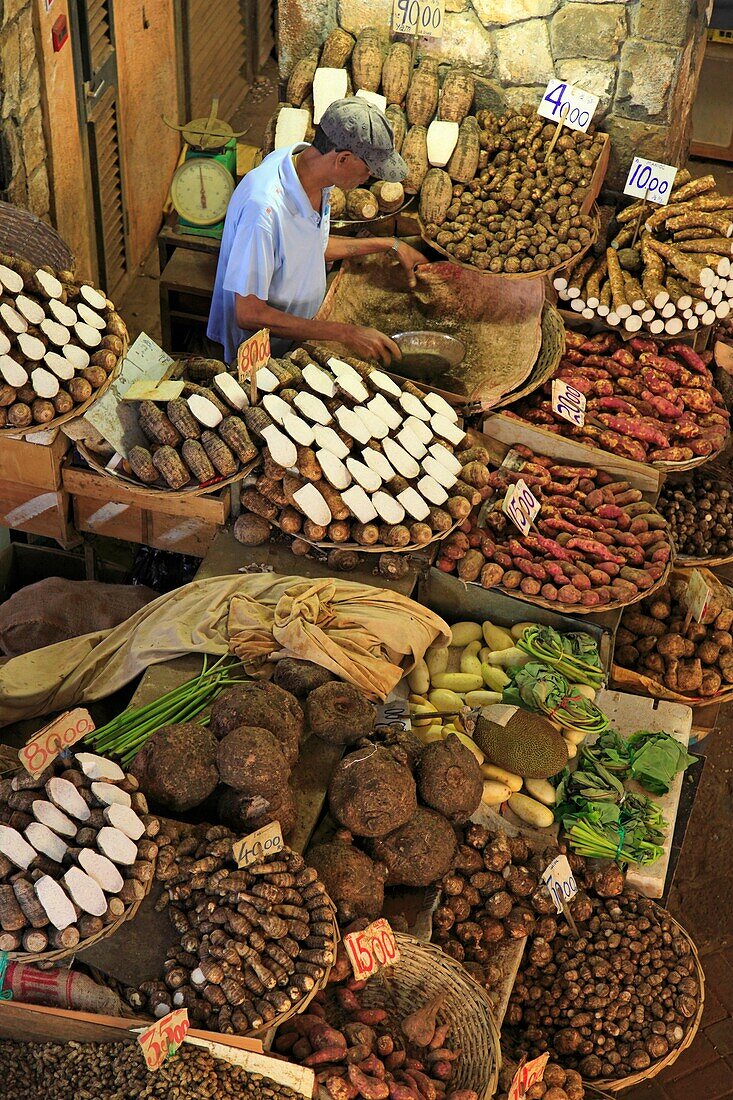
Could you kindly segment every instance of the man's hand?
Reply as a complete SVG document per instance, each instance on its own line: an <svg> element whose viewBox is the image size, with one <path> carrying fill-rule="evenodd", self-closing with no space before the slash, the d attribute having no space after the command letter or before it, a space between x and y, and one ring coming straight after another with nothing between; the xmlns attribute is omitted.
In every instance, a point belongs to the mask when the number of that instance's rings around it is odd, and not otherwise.
<svg viewBox="0 0 733 1100"><path fill-rule="evenodd" d="M338 337L339 341L347 346L358 357L365 360L380 360L387 367L392 360L401 358L401 353L398 345L390 338L376 329L352 325L344 325Z"/></svg>
<svg viewBox="0 0 733 1100"><path fill-rule="evenodd" d="M398 241L396 251L397 257L407 276L408 286L413 289L416 285L415 267L428 263L426 257L419 251L403 241Z"/></svg>

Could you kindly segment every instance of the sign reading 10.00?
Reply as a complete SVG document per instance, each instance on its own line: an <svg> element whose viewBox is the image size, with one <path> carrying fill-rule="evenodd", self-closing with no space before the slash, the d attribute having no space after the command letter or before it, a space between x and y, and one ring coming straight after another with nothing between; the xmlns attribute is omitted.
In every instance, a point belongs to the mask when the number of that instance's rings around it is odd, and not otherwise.
<svg viewBox="0 0 733 1100"><path fill-rule="evenodd" d="M647 160L640 157L634 157L624 189L624 194L644 199L659 205L664 205L668 203L674 181L678 170L675 166Z"/></svg>

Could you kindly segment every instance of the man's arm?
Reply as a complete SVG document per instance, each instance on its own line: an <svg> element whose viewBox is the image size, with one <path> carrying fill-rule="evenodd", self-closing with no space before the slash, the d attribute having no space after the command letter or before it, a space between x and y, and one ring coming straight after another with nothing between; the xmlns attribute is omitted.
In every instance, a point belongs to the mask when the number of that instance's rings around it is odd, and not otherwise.
<svg viewBox="0 0 733 1100"><path fill-rule="evenodd" d="M330 235L325 253L325 260L329 262L367 255L390 252L397 243L395 254L407 274L409 286L414 287L416 283L414 268L427 262L426 257L407 243L394 237L378 237L356 238Z"/></svg>

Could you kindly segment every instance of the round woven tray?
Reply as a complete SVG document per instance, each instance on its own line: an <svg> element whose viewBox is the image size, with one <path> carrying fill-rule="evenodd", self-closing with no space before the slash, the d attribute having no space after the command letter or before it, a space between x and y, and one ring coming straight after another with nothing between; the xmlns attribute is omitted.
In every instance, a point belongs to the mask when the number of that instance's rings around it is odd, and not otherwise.
<svg viewBox="0 0 733 1100"><path fill-rule="evenodd" d="M503 397L493 408L501 408L529 394L553 377L561 361L565 345L565 329L560 312L547 300L543 307L541 322L542 334L540 351L529 376L521 386Z"/></svg>
<svg viewBox="0 0 733 1100"><path fill-rule="evenodd" d="M489 998L481 986L470 977L460 964L434 945L425 943L406 934L395 933L401 958L394 966L384 968L368 981L358 997L364 1008L381 1008L387 1011L389 1024L399 1034L402 1020L420 1006L442 994L446 999L438 1014L438 1022L452 1025L449 1044L461 1046L461 1058L455 1063L456 1071L450 1082L450 1092L469 1089L476 1092L480 1100L490 1100L496 1089L501 1061L500 1038ZM348 1019L336 1002L334 986L327 989L326 1013L331 1022L339 1026ZM418 1059L424 1055L424 1051L416 1049L414 1053Z"/></svg>
<svg viewBox="0 0 733 1100"><path fill-rule="evenodd" d="M39 267L50 266L60 271L74 271L75 259L71 250L55 230L29 211L5 202L0 202L0 253L16 255Z"/></svg>
<svg viewBox="0 0 733 1100"><path fill-rule="evenodd" d="M35 433L55 429L83 415L102 395L106 393L118 376L128 348L128 342L126 338L123 342L123 351L115 366L110 372L105 381L85 402L75 407L67 413L57 417L47 423L37 424L21 429L10 426L0 430L0 436L7 436L17 438L24 438Z"/></svg>
<svg viewBox="0 0 733 1100"><path fill-rule="evenodd" d="M121 482L143 491L167 496L171 494L196 496L208 494L215 492L226 486L233 484L244 479L259 461L258 457L229 477L219 477L203 485L186 486L177 490L163 484L151 484L145 483L121 471L108 469L106 465L81 441L77 441L76 445L80 454L93 470L105 476Z"/></svg>
<svg viewBox="0 0 733 1100"><path fill-rule="evenodd" d="M302 533L283 532L293 538L307 543L315 548L325 551L338 550L346 550L369 554L396 553L394 554L417 552L435 544L446 538L458 528L465 520L456 520L449 530L435 534L433 538L426 543L410 544L401 547L378 544L367 546L351 541L338 543L326 540L318 542L304 538ZM280 530L279 520L272 520L272 524Z"/></svg>

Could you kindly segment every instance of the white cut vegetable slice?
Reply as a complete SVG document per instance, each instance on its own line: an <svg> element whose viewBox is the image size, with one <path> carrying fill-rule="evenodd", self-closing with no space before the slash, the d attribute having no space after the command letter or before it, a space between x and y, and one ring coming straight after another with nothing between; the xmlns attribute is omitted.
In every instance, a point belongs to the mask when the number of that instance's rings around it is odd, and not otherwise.
<svg viewBox="0 0 733 1100"><path fill-rule="evenodd" d="M414 416L423 421L429 422L431 415L429 410L420 399L413 394L405 391L400 397L399 402L401 406L409 416Z"/></svg>
<svg viewBox="0 0 733 1100"><path fill-rule="evenodd" d="M418 476L420 469L418 462L398 443L394 440L388 438L383 441L382 445L385 455L393 467L404 477L411 479Z"/></svg>
<svg viewBox="0 0 733 1100"><path fill-rule="evenodd" d="M459 475L462 469L462 464L448 448L439 443L435 443L429 449L430 455L449 471Z"/></svg>
<svg viewBox="0 0 733 1100"><path fill-rule="evenodd" d="M337 379L347 379L354 383L361 382L361 376L351 365L336 357L331 357L327 362L328 367L332 370Z"/></svg>
<svg viewBox="0 0 733 1100"><path fill-rule="evenodd" d="M345 459L350 453L350 449L332 428L320 425L316 425L314 429L315 440L319 447L329 452L339 459Z"/></svg>
<svg viewBox="0 0 733 1100"><path fill-rule="evenodd" d="M312 92L313 98L313 124L317 125L326 109L335 101L347 97L348 75L346 69L324 67L316 70L313 80Z"/></svg>
<svg viewBox="0 0 733 1100"><path fill-rule="evenodd" d="M263 407L274 421L282 426L284 417L288 415L293 415L290 405L276 394L267 394L263 398L261 403Z"/></svg>
<svg viewBox="0 0 733 1100"><path fill-rule="evenodd" d="M272 457L275 462L287 469L294 467L297 461L297 452L295 444L278 428L274 425L270 425L261 432L263 438L267 444Z"/></svg>
<svg viewBox="0 0 733 1100"><path fill-rule="evenodd" d="M62 930L75 922L76 918L76 911L74 905L59 883L46 874L35 883L35 890L37 898L47 915L51 924L58 930Z"/></svg>
<svg viewBox="0 0 733 1100"><path fill-rule="evenodd" d="M187 403L190 411L195 418L202 424L210 429L214 429L220 424L223 419L223 415L219 408L211 401L207 398L199 394L193 394L187 398Z"/></svg>
<svg viewBox="0 0 733 1100"><path fill-rule="evenodd" d="M256 386L259 391L267 393L273 392L279 387L280 383L278 378L267 366L263 366L257 371L256 378Z"/></svg>
<svg viewBox="0 0 733 1100"><path fill-rule="evenodd" d="M3 303L0 307L0 319L13 334L18 334L27 332L28 326L27 320L7 303Z"/></svg>
<svg viewBox="0 0 733 1100"><path fill-rule="evenodd" d="M330 452L324 449L320 449L316 451L316 457L321 467L324 476L329 483L337 490L344 490L351 484L352 478L350 472L341 460Z"/></svg>
<svg viewBox="0 0 733 1100"><path fill-rule="evenodd" d="M389 427L384 421L365 406L357 405L353 410L358 417L363 421L372 438L381 439L385 438L389 433Z"/></svg>
<svg viewBox="0 0 733 1100"><path fill-rule="evenodd" d="M370 522L377 517L378 513L369 497L359 485L354 485L342 493L342 500L350 510L360 523L365 523Z"/></svg>
<svg viewBox="0 0 733 1100"><path fill-rule="evenodd" d="M434 505L442 505L448 498L448 491L432 477L426 474L417 483L417 489L421 494L425 498Z"/></svg>
<svg viewBox="0 0 733 1100"><path fill-rule="evenodd" d="M35 850L45 855L56 862L61 863L66 853L68 846L61 838L45 825L39 822L32 822L25 828L25 837Z"/></svg>
<svg viewBox="0 0 733 1100"><path fill-rule="evenodd" d="M388 524L397 524L401 523L405 515L405 510L402 504L388 493L380 489L372 495L371 499L380 517Z"/></svg>
<svg viewBox="0 0 733 1100"><path fill-rule="evenodd" d="M90 816L90 809L86 802L81 796L74 785L69 781L60 777L52 777L44 786L49 799L63 812L80 821L88 821Z"/></svg>
<svg viewBox="0 0 733 1100"><path fill-rule="evenodd" d="M283 418L282 426L289 436L298 444L304 446L311 446L315 438L315 434L313 426L294 413L289 409Z"/></svg>
<svg viewBox="0 0 733 1100"><path fill-rule="evenodd" d="M37 854L35 848L31 846L17 830L5 825L0 825L0 852L16 866L26 870L35 859Z"/></svg>
<svg viewBox="0 0 733 1100"><path fill-rule="evenodd" d="M79 320L74 326L74 330L81 343L88 347L98 347L101 342L101 333L95 328Z"/></svg>
<svg viewBox="0 0 733 1100"><path fill-rule="evenodd" d="M395 398L399 398L402 392L401 388L387 375L378 369L374 369L369 374L368 381L371 386L380 390L390 396Z"/></svg>
<svg viewBox="0 0 733 1100"><path fill-rule="evenodd" d="M343 373L337 377L337 385L349 398L358 403L363 404L369 399L370 393L357 374L355 378L349 375Z"/></svg>
<svg viewBox="0 0 733 1100"><path fill-rule="evenodd" d="M388 402L382 394L377 394L367 403L366 408L370 411L386 424L389 429L395 430L400 427L403 419L402 415Z"/></svg>
<svg viewBox="0 0 733 1100"><path fill-rule="evenodd" d="M20 293L24 290L24 280L16 271L4 265L0 265L0 282L4 288L12 294L16 295Z"/></svg>
<svg viewBox="0 0 733 1100"><path fill-rule="evenodd" d="M215 387L232 406L241 411L249 406L249 400L246 392L233 376L223 371L222 373L214 377L213 383Z"/></svg>
<svg viewBox="0 0 733 1100"><path fill-rule="evenodd" d="M31 372L31 383L36 394L40 397L46 399L51 399L57 395L59 391L59 381L57 376L44 368L38 367Z"/></svg>
<svg viewBox="0 0 733 1100"><path fill-rule="evenodd" d="M110 826L105 826L99 830L96 839L97 847L102 854L106 856L114 863L121 865L132 865L137 857L137 846L132 840L119 830Z"/></svg>
<svg viewBox="0 0 733 1100"><path fill-rule="evenodd" d="M365 464L350 456L346 461L346 466L356 482L362 486L367 492L373 492L380 488L382 484L382 478Z"/></svg>
<svg viewBox="0 0 733 1100"><path fill-rule="evenodd" d="M135 842L145 834L145 826L137 814L133 809L116 804L112 804L103 811L108 824L122 832Z"/></svg>
<svg viewBox="0 0 733 1100"><path fill-rule="evenodd" d="M107 306L107 297L100 291L87 284L83 284L80 288L80 295L89 306L96 310L104 310Z"/></svg>
<svg viewBox="0 0 733 1100"><path fill-rule="evenodd" d="M79 752L75 754L75 759L85 776L93 780L123 781L125 777L124 771L114 762L96 754Z"/></svg>
<svg viewBox="0 0 733 1100"><path fill-rule="evenodd" d="M459 445L464 439L466 435L465 430L459 427L453 422L440 414L434 414L430 419L431 425L435 434L440 436L455 446Z"/></svg>
<svg viewBox="0 0 733 1100"><path fill-rule="evenodd" d="M274 148L279 149L290 145L302 143L311 120L309 111L303 108L282 107L278 113L275 131Z"/></svg>
<svg viewBox="0 0 733 1100"><path fill-rule="evenodd" d="M124 880L117 868L107 857L91 849L82 849L79 853L78 859L81 867L106 893L113 894L119 893L124 884Z"/></svg>
<svg viewBox="0 0 733 1100"><path fill-rule="evenodd" d="M404 427L412 431L421 443L426 447L433 439L433 433L430 427L423 421L411 416L405 420Z"/></svg>
<svg viewBox="0 0 733 1100"><path fill-rule="evenodd" d="M363 422L352 410L343 406L336 410L336 418L341 428L350 436L363 445L369 442L371 435Z"/></svg>
<svg viewBox="0 0 733 1100"><path fill-rule="evenodd" d="M293 403L296 407L306 418L312 422L327 425L332 421L332 416L323 402L318 397L309 393L301 392L296 395Z"/></svg>
<svg viewBox="0 0 733 1100"><path fill-rule="evenodd" d="M375 106L382 112L386 111L387 103L386 96L376 92L365 89L359 89L356 93L356 97L362 98L373 104Z"/></svg>
<svg viewBox="0 0 733 1100"><path fill-rule="evenodd" d="M77 345L69 343L63 347L63 354L74 367L77 370L85 369L90 363L90 357L88 352Z"/></svg>
<svg viewBox="0 0 733 1100"><path fill-rule="evenodd" d="M64 290L63 285L60 280L50 273L42 269L37 269L35 273L35 278L49 298L53 300L60 298Z"/></svg>
<svg viewBox="0 0 733 1100"><path fill-rule="evenodd" d="M74 309L59 301L53 299L48 302L48 308L50 313L56 321L67 327L73 326L78 321L78 316Z"/></svg>
<svg viewBox="0 0 733 1100"><path fill-rule="evenodd" d="M28 379L28 373L24 368L8 355L3 354L0 358L0 371L6 383L14 387L19 388L27 383Z"/></svg>
<svg viewBox="0 0 733 1100"><path fill-rule="evenodd" d="M427 448L410 428L404 426L396 437L398 443L413 457L419 459L423 458L427 453Z"/></svg>
<svg viewBox="0 0 733 1100"><path fill-rule="evenodd" d="M72 839L76 836L78 825L63 812L49 801L38 799L32 802L31 811L36 820L45 825L54 832L62 836Z"/></svg>
<svg viewBox="0 0 733 1100"><path fill-rule="evenodd" d="M60 323L46 317L40 324L40 328L43 333L51 343L57 346L62 347L68 343L70 339L70 333L68 328Z"/></svg>
<svg viewBox="0 0 733 1100"><path fill-rule="evenodd" d="M132 806L130 794L113 783L100 781L91 783L91 792L93 796L102 806L106 806L114 804L130 807Z"/></svg>
<svg viewBox="0 0 733 1100"><path fill-rule="evenodd" d="M0 331L0 355L6 355L10 351L11 347L11 343L7 336L4 332Z"/></svg>
<svg viewBox="0 0 733 1100"><path fill-rule="evenodd" d="M435 459L428 455L423 462L423 470L437 481L441 485L448 489L452 488L458 479L457 475L449 470Z"/></svg>
<svg viewBox="0 0 733 1100"><path fill-rule="evenodd" d="M41 339L26 333L20 333L17 338L18 347L27 360L38 361L42 360L46 352L46 347Z"/></svg>
<svg viewBox="0 0 733 1100"><path fill-rule="evenodd" d="M458 142L459 126L457 122L435 120L428 126L427 137L427 154L429 163L433 166L443 168L448 162Z"/></svg>
<svg viewBox="0 0 733 1100"><path fill-rule="evenodd" d="M458 413L442 396L434 392L430 392L425 395L424 400L425 404L435 413L439 413L455 423L458 421Z"/></svg>
<svg viewBox="0 0 733 1100"><path fill-rule="evenodd" d="M395 471L383 453L366 446L362 452L362 457L367 466L380 476L384 482L390 482L395 475Z"/></svg>
<svg viewBox="0 0 733 1100"><path fill-rule="evenodd" d="M84 303L80 303L78 307L78 314L81 321L102 332L106 327L106 322L100 315Z"/></svg>
<svg viewBox="0 0 733 1100"><path fill-rule="evenodd" d="M303 368L303 378L309 388L315 392L324 396L331 398L336 394L336 384L332 376L314 364L310 363Z"/></svg>
<svg viewBox="0 0 733 1100"><path fill-rule="evenodd" d="M305 484L293 494L293 499L301 511L316 524L325 527L332 521L332 514L323 496L313 484Z"/></svg>
<svg viewBox="0 0 733 1100"><path fill-rule="evenodd" d="M45 310L33 299L23 294L19 294L15 300L15 307L27 320L30 324L39 326L46 316Z"/></svg>
<svg viewBox="0 0 733 1100"><path fill-rule="evenodd" d="M64 876L63 881L66 889L73 901L82 911L95 916L103 916L107 909L107 901L104 893L99 884L79 867L71 867Z"/></svg>
<svg viewBox="0 0 733 1100"><path fill-rule="evenodd" d="M397 494L397 500L414 519L418 521L422 521L429 515L430 507L415 489L409 487Z"/></svg>

